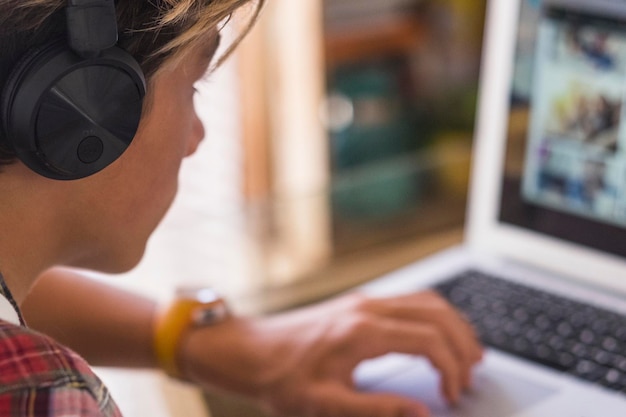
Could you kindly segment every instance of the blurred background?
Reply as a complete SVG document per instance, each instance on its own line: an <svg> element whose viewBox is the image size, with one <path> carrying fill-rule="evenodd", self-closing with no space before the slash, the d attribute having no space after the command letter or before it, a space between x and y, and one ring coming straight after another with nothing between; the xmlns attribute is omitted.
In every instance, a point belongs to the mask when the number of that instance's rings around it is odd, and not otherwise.
<svg viewBox="0 0 626 417"><path fill-rule="evenodd" d="M258 24L231 59L200 85L196 106L208 133L198 152L182 168L178 199L150 241L144 260L131 274L106 279L128 289L165 301L177 286L185 284L212 285L226 295L235 310L243 314L266 314L323 299L356 286L449 245L460 242L464 219L486 0L269 0ZM257 416L259 411L244 407L238 399L203 395L155 373L101 369L102 376L110 385L126 416ZM231 40L245 23L245 17L235 18L224 31Z"/></svg>

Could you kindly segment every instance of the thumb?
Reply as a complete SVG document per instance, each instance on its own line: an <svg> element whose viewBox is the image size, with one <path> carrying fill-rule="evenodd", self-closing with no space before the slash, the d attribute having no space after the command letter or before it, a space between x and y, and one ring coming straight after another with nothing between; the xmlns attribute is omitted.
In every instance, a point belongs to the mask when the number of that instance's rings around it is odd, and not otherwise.
<svg viewBox="0 0 626 417"><path fill-rule="evenodd" d="M429 409L422 403L400 396L381 393L362 393L351 390L341 384L328 384L319 388L314 396L312 405L314 410L313 415L317 417L430 417Z"/></svg>

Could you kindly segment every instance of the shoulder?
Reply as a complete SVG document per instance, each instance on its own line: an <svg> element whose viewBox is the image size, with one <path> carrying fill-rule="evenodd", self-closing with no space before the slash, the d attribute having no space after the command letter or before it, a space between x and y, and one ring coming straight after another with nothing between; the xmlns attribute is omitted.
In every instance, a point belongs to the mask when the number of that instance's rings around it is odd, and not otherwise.
<svg viewBox="0 0 626 417"><path fill-rule="evenodd" d="M47 386L62 383L74 383L85 377L90 377L93 373L83 359L71 350L52 339L42 334L27 328L0 321L0 393L15 386L28 385Z"/></svg>
<svg viewBox="0 0 626 417"><path fill-rule="evenodd" d="M85 361L76 353L47 336L27 328L0 321L0 415L48 416L61 415L94 416L115 416L119 413L107 390Z"/></svg>

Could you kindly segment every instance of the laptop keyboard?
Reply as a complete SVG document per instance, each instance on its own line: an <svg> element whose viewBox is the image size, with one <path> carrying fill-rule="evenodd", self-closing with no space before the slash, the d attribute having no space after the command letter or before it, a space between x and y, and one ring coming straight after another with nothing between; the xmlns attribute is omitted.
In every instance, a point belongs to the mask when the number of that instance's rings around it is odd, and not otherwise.
<svg viewBox="0 0 626 417"><path fill-rule="evenodd" d="M556 295L505 280L476 271L467 271L435 287L436 290L467 315L476 328L479 336L486 345L530 360L602 385L611 389L626 392L626 316Z"/></svg>

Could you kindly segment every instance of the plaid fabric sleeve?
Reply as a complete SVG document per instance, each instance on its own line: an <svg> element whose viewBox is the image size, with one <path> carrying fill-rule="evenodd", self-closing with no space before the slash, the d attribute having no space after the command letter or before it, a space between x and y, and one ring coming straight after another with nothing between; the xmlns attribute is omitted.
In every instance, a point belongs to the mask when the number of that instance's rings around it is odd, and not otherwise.
<svg viewBox="0 0 626 417"><path fill-rule="evenodd" d="M28 388L20 389L0 395L0 416L7 417L105 417L119 416L119 412L114 407L112 402L103 409L94 396L86 389L70 387L58 387L56 388Z"/></svg>
<svg viewBox="0 0 626 417"><path fill-rule="evenodd" d="M122 417L120 412L105 386L79 355L50 338L27 328L0 321L0 417Z"/></svg>

